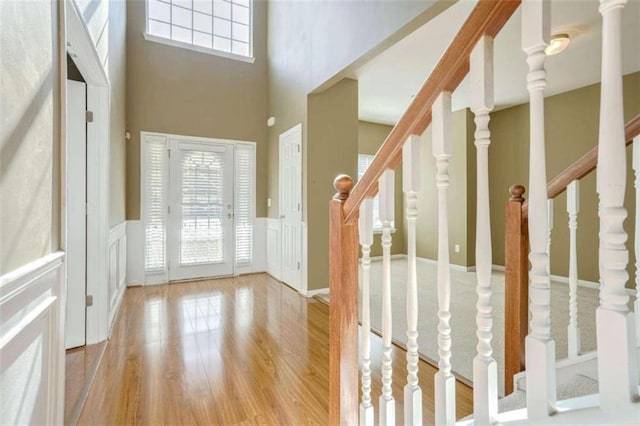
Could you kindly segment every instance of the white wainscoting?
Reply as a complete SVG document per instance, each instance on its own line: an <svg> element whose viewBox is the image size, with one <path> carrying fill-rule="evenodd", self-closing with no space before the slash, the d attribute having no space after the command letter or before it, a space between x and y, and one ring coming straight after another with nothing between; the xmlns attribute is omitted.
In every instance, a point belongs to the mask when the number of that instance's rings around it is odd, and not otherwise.
<svg viewBox="0 0 640 426"><path fill-rule="evenodd" d="M127 223L127 261L126 265L127 269L126 276L126 282L128 286L145 285L144 254L144 236L142 222L139 220L129 220Z"/></svg>
<svg viewBox="0 0 640 426"><path fill-rule="evenodd" d="M266 261L266 269L267 273L276 279L281 281L281 274L282 270L281 265L281 220L277 218L266 218L267 225L266 228L266 248L267 252Z"/></svg>
<svg viewBox="0 0 640 426"><path fill-rule="evenodd" d="M109 258L109 276L108 280L109 286L109 328L111 329L115 317L121 304L126 286L127 264L127 225L125 221L120 224L110 229Z"/></svg>
<svg viewBox="0 0 640 426"><path fill-rule="evenodd" d="M64 371L65 367L64 348L65 296L64 281L64 253L59 252L48 255L5 275L0 278L0 411L3 424L11 425L24 424L62 424L64 413Z"/></svg>
<svg viewBox="0 0 640 426"><path fill-rule="evenodd" d="M253 272L263 272L267 271L267 222L268 218L261 217L255 219L253 246Z"/></svg>

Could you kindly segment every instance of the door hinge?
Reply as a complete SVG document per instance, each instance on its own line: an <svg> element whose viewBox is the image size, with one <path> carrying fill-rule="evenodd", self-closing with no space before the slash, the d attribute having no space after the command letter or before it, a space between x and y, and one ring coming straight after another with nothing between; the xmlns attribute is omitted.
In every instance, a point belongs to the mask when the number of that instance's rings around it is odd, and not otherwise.
<svg viewBox="0 0 640 426"><path fill-rule="evenodd" d="M94 120L94 115L92 111L88 111L87 109L86 114L86 122L88 123L92 123Z"/></svg>
<svg viewBox="0 0 640 426"><path fill-rule="evenodd" d="M301 265L299 261L297 263L297 269L300 270L301 269Z"/></svg>
<svg viewBox="0 0 640 426"><path fill-rule="evenodd" d="M167 213L170 214L171 212L170 205L168 205L167 208Z"/></svg>
<svg viewBox="0 0 640 426"><path fill-rule="evenodd" d="M169 149L167 150L168 154L169 159L171 156L171 149Z"/></svg>
<svg viewBox="0 0 640 426"><path fill-rule="evenodd" d="M298 153L302 150L301 149L300 145L296 145L297 147L297 151Z"/></svg>
<svg viewBox="0 0 640 426"><path fill-rule="evenodd" d="M87 295L86 298L86 307L90 307L93 306L93 296L91 295Z"/></svg>
<svg viewBox="0 0 640 426"><path fill-rule="evenodd" d="M297 210L300 211L301 210L301 206L299 202L297 205Z"/></svg>

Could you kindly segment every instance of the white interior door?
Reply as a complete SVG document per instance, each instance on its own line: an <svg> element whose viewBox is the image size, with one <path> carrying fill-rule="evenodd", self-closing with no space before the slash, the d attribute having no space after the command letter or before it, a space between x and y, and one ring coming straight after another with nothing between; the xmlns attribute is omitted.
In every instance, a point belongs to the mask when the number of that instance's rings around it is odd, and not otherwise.
<svg viewBox="0 0 640 426"><path fill-rule="evenodd" d="M234 270L234 234L233 229L234 219L233 146L224 144L199 143L172 139L170 143L170 169L168 245L170 262L169 269L169 281L207 277L232 275Z"/></svg>
<svg viewBox="0 0 640 426"><path fill-rule="evenodd" d="M302 271L301 267L302 257L302 142L302 127L300 123L281 135L279 139L279 171L280 201L282 268L282 281L298 290L302 288Z"/></svg>
<svg viewBox="0 0 640 426"><path fill-rule="evenodd" d="M86 84L82 82L67 80L67 132L66 155L66 186L66 230L67 234L66 259L67 288L65 345L67 349L79 346L85 345L86 331L86 206L87 199L86 190Z"/></svg>

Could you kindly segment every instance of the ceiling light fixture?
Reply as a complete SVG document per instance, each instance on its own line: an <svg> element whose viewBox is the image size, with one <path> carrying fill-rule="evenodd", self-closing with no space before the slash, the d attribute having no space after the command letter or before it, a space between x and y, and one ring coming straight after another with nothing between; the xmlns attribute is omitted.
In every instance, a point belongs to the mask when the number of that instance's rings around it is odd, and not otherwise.
<svg viewBox="0 0 640 426"><path fill-rule="evenodd" d="M558 54L565 50L569 44L570 38L568 34L556 34L552 36L549 45L545 49L546 56L550 56Z"/></svg>

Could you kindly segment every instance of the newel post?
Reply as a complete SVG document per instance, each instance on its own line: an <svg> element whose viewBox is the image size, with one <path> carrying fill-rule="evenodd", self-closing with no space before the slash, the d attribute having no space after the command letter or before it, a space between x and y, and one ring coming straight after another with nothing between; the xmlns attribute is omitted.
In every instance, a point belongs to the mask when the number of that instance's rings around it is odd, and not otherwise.
<svg viewBox="0 0 640 426"><path fill-rule="evenodd" d="M337 191L330 203L329 209L330 221L329 250L330 257L329 261L330 273L329 279L330 291L330 343L329 419L331 425L356 425L358 421L358 319L358 244L357 221L353 224L346 224L343 206L353 186L353 179L346 175L338 175L334 181L334 186Z"/></svg>
<svg viewBox="0 0 640 426"><path fill-rule="evenodd" d="M523 213L522 206L524 202L525 187L521 185L512 185L509 189L510 197L505 207L505 358L505 394L508 395L514 391L513 376L525 369L525 338L528 332L528 250L529 246L527 217Z"/></svg>

